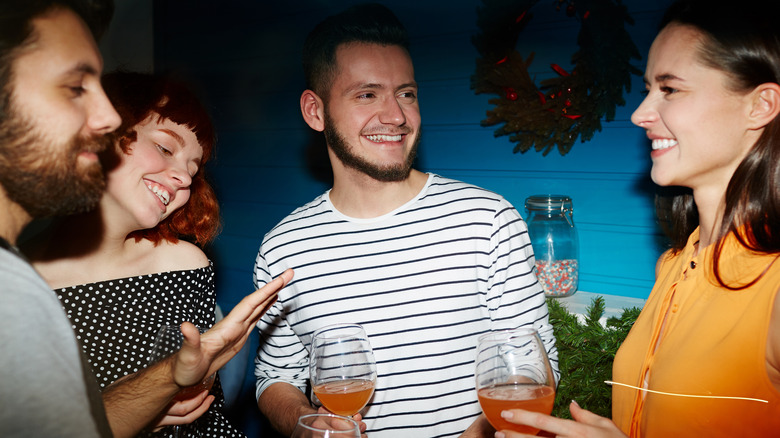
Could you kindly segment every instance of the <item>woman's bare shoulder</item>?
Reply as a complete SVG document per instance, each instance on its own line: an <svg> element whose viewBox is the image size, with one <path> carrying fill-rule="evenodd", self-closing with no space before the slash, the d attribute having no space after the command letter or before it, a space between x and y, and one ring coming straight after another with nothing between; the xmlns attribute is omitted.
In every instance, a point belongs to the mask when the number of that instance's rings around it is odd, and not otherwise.
<svg viewBox="0 0 780 438"><path fill-rule="evenodd" d="M209 265L209 259L200 247L186 241L180 240L175 243L164 241L155 246L152 251L154 254L154 266L160 272L180 270L198 269Z"/></svg>

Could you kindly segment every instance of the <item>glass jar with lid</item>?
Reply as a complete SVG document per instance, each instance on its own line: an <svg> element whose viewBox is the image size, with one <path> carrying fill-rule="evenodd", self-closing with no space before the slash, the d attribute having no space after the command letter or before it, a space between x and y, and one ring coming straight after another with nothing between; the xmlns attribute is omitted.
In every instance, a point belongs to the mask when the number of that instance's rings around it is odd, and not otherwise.
<svg viewBox="0 0 780 438"><path fill-rule="evenodd" d="M578 289L579 251L578 233L573 220L573 204L570 197L562 195L532 195L525 200L525 207L528 213L526 219L529 234L535 254L536 261L535 265L537 277L543 288L545 295L549 297L563 297L573 295Z"/></svg>

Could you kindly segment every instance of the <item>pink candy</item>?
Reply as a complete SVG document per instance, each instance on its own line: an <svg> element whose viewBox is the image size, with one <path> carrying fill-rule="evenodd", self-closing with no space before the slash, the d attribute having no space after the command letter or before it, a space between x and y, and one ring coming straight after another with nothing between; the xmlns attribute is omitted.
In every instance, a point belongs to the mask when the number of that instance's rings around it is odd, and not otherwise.
<svg viewBox="0 0 780 438"><path fill-rule="evenodd" d="M543 289L546 296L555 297L567 296L576 292L578 283L578 259L565 259L548 261L542 260L537 260L535 265L537 277Z"/></svg>

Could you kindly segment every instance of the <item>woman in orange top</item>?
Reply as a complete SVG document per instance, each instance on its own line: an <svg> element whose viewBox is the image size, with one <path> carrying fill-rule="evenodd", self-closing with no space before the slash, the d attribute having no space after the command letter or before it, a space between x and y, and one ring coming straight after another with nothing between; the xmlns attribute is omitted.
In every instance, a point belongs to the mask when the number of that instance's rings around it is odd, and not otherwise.
<svg viewBox="0 0 780 438"><path fill-rule="evenodd" d="M652 143L652 180L662 186L675 186L676 196L659 197L659 217L668 229L673 247L659 259L656 284L641 314L615 358L613 370L613 422L580 408L574 401L571 406L572 421L519 410L504 411L503 416L514 423L532 425L562 437L609 436L654 437L685 436L730 437L740 436L759 437L780 436L780 261L780 58L780 9L774 0L741 7L731 2L715 0L677 1L667 12L661 30L650 49L646 74L647 97L631 117L633 122L644 129ZM514 438L526 435L500 430L496 438Z"/></svg>

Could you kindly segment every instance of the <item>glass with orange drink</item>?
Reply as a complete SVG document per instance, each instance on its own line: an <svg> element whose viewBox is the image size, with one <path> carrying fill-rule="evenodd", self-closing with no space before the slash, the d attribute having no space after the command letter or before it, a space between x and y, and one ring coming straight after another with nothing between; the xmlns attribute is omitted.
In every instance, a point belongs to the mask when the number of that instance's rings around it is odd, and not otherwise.
<svg viewBox="0 0 780 438"><path fill-rule="evenodd" d="M339 324L321 328L313 334L310 358L310 376L313 392L325 408L332 413L345 416L351 416L359 412L368 402L373 394L377 376L376 365L372 349L364 328L358 324Z"/></svg>
<svg viewBox="0 0 780 438"><path fill-rule="evenodd" d="M542 341L535 329L527 328L492 332L480 336L478 343L475 375L477 394L483 412L492 426L497 430L511 430L529 434L539 433L538 429L506 422L500 415L501 411L516 408L548 414L552 412L555 395L555 381L551 365Z"/></svg>

